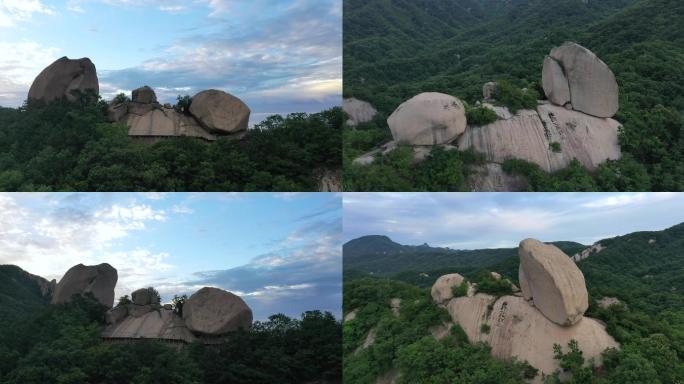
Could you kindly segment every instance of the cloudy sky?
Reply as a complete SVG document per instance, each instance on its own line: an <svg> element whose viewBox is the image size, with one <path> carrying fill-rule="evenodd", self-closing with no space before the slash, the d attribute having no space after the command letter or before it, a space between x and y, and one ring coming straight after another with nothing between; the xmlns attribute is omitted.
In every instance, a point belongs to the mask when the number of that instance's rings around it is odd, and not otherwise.
<svg viewBox="0 0 684 384"><path fill-rule="evenodd" d="M428 244L456 249L474 249L508 247L516 247L521 240L531 237L544 241L569 240L589 245L599 240L638 231L652 231L664 229L684 221L684 194L660 193L505 193L501 194L489 193L398 193L372 194L357 193L344 195L344 241L371 234L386 235L400 243L410 245Z"/></svg>
<svg viewBox="0 0 684 384"><path fill-rule="evenodd" d="M342 76L341 17L343 0L0 0L0 106L18 106L25 100L31 83L41 70L62 56L73 58L89 57L97 67L102 97L110 99L119 92L126 92L146 84L154 88L161 102L174 102L177 95L193 95L201 90L213 88L224 90L243 99L253 110L253 122L275 113L317 112L341 103Z"/></svg>
<svg viewBox="0 0 684 384"><path fill-rule="evenodd" d="M330 311L339 317L341 309L341 195L325 193L289 194L245 193L237 194L52 194L0 194L0 264L15 264L31 273L57 280L72 266L80 263L91 265L107 262L118 269L117 298L140 287L153 286L160 291L163 300L168 301L175 294L190 294L204 286L217 286L241 295L253 310L255 319L262 320L277 312L298 318L303 311L315 309Z"/></svg>

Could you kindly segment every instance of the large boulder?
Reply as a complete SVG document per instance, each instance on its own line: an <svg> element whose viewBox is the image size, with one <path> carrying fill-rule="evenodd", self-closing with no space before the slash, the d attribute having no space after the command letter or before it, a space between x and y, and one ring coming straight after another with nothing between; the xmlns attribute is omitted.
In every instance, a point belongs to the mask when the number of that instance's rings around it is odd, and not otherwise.
<svg viewBox="0 0 684 384"><path fill-rule="evenodd" d="M151 138L172 137L185 136L202 138L208 141L215 141L217 137L202 128L191 116L181 114L170 108L157 108L140 115L133 113L127 114L126 123L129 128L128 136L139 138ZM137 103L130 103L129 107L136 104ZM140 104L143 105L151 105L149 104Z"/></svg>
<svg viewBox="0 0 684 384"><path fill-rule="evenodd" d="M131 297L133 303L137 305L159 304L159 297L153 288L142 288L132 292Z"/></svg>
<svg viewBox="0 0 684 384"><path fill-rule="evenodd" d="M192 331L207 335L214 336L223 334L241 329L250 329L252 322L252 311L240 297L226 291L216 288L208 287L204 287L188 298L183 308L183 318L188 328Z"/></svg>
<svg viewBox="0 0 684 384"><path fill-rule="evenodd" d="M450 300L454 297L453 292L453 288L461 285L465 280L465 278L459 274L456 273L444 275L437 279L433 285L431 289L431 295L434 301L438 304L444 304ZM470 284L469 286L469 292L470 290Z"/></svg>
<svg viewBox="0 0 684 384"><path fill-rule="evenodd" d="M148 86L143 86L143 87L136 89L132 91L132 101L135 102L149 104L157 102L157 98L155 93L153 89Z"/></svg>
<svg viewBox="0 0 684 384"><path fill-rule="evenodd" d="M452 96L440 93L422 93L401 104L388 119L388 123L395 141L401 144L416 145L436 145L450 143L465 131L466 125L465 107L460 100Z"/></svg>
<svg viewBox="0 0 684 384"><path fill-rule="evenodd" d="M545 93L549 99L556 104L563 105L570 101L573 109L598 117L613 117L619 108L618 91L618 85L611 69L591 51L575 43L566 43L551 50L549 56L545 59L542 78L542 83Z"/></svg>
<svg viewBox="0 0 684 384"><path fill-rule="evenodd" d="M216 90L207 90L199 93L193 97L189 110L190 114L194 116L202 126L213 133L222 134L233 134L240 133L247 130L251 111L247 105L240 99L232 95L222 91Z"/></svg>
<svg viewBox="0 0 684 384"><path fill-rule="evenodd" d="M349 118L347 122L348 125L354 127L360 124L372 121L377 114L377 110L369 103L355 98L348 98L343 100L343 111L347 114Z"/></svg>
<svg viewBox="0 0 684 384"><path fill-rule="evenodd" d="M117 270L107 263L103 263L95 266L87 266L79 264L69 269L59 282L56 287L52 300L52 304L59 304L69 302L74 294L79 294L92 293L97 300L107 307L112 307L114 302L114 290L118 277Z"/></svg>
<svg viewBox="0 0 684 384"><path fill-rule="evenodd" d="M87 58L72 60L66 57L62 57L43 70L35 79L29 90L28 99L48 103L65 97L73 102L75 98L71 91L78 90L84 92L89 89L94 91L97 95L99 92L99 85L95 65Z"/></svg>
<svg viewBox="0 0 684 384"><path fill-rule="evenodd" d="M112 320L116 315L117 321L109 323L102 333L102 337L106 339L121 339L125 340L140 339L150 339L192 343L198 339L188 329L184 323L182 318L172 310L160 308L154 311L148 311L137 316L124 316L122 319L120 314L109 315ZM110 312L116 311L116 308Z"/></svg>
<svg viewBox="0 0 684 384"><path fill-rule="evenodd" d="M524 298L531 298L535 306L550 320L557 324L565 326L578 323L588 307L588 295L583 274L569 256L556 247L533 239L526 239L521 242L518 251L520 262L521 278L520 282Z"/></svg>

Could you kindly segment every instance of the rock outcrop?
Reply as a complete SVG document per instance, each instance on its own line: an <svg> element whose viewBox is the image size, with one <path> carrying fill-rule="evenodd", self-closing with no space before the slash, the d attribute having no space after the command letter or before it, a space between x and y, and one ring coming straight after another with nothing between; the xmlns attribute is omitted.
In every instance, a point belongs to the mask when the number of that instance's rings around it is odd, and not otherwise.
<svg viewBox="0 0 684 384"><path fill-rule="evenodd" d="M209 141L214 141L221 137L241 138L246 133L250 114L249 108L239 99L222 91L212 90L200 92L193 97L189 114L178 112L169 104L160 104L153 89L147 86L132 91L133 97L131 101L119 102L111 102L108 112L110 121L124 123L129 127L129 136L147 142L155 142L163 138L187 136L199 138Z"/></svg>
<svg viewBox="0 0 684 384"><path fill-rule="evenodd" d="M240 297L226 291L216 288L204 287L189 297L183 308L183 318L189 329L193 331L206 335L214 336L237 330L241 328L246 329L251 328L252 320L252 311Z"/></svg>
<svg viewBox="0 0 684 384"><path fill-rule="evenodd" d="M252 312L242 299L228 292L215 288L204 287L190 297L182 308L182 316L178 314L170 304L161 305L152 288L143 288L135 291L131 294L133 302L121 303L106 313L106 319L107 326L102 334L103 337L113 339L132 339L149 338L167 341L179 341L190 343L198 339L206 343L223 342L221 336L241 328L247 329L251 327Z"/></svg>
<svg viewBox="0 0 684 384"><path fill-rule="evenodd" d="M419 145L434 145L445 144L455 139L465 131L466 125L465 107L460 100L452 96L440 93L422 93L401 104L392 114L387 121L395 141L400 144Z"/></svg>
<svg viewBox="0 0 684 384"><path fill-rule="evenodd" d="M540 371L533 383L541 383L543 375L549 375L561 367L553 357L553 345L558 344L564 347L572 340L576 340L586 359L595 359L597 364L601 364L601 353L607 348L619 348L618 343L606 332L603 323L584 316L586 293L583 276L571 260L557 248L532 240L524 240L519 248L520 260L520 283L525 297L513 296L498 297L482 293L448 299L446 307L454 323L459 324L471 342L487 342L490 346L493 357L504 359L516 358L521 361L526 361ZM452 279L446 275L444 280L438 279L432 291L442 291L445 280ZM443 307L444 303L440 295L433 295L437 304Z"/></svg>
<svg viewBox="0 0 684 384"><path fill-rule="evenodd" d="M485 100L492 100L498 88L496 83L494 82L488 82L483 85L483 96Z"/></svg>
<svg viewBox="0 0 684 384"><path fill-rule="evenodd" d="M377 110L369 103L355 98L348 98L343 100L343 110L349 118L347 121L347 125L354 127L358 126L358 125L372 121L377 114Z"/></svg>
<svg viewBox="0 0 684 384"><path fill-rule="evenodd" d="M460 138L458 144L461 149L471 149L484 154L488 162L500 164L509 159L521 159L538 165L547 172L555 172L568 166L573 159L577 159L587 169L594 170L602 163L608 160L618 160L621 156L618 140L619 123L612 119L602 119L549 104L540 104L537 110L522 110L507 119L501 117L505 115L501 107L494 107L501 119L489 124L478 127L469 127Z"/></svg>
<svg viewBox="0 0 684 384"><path fill-rule="evenodd" d="M465 280L465 278L459 274L455 273L442 276L435 282L431 289L431 295L434 301L440 304L444 304L453 298L453 288L461 285Z"/></svg>
<svg viewBox="0 0 684 384"><path fill-rule="evenodd" d="M66 57L62 57L44 69L35 79L29 90L28 99L48 103L66 97L67 100L74 101L76 98L71 91L79 91L84 92L91 90L98 94L99 92L99 85L95 65L87 58L73 60Z"/></svg>
<svg viewBox="0 0 684 384"><path fill-rule="evenodd" d="M118 277L117 270L108 264L105 263L94 266L87 266L80 264L70 268L57 284L52 299L52 304L59 304L69 302L74 294L81 295L87 293L92 293L95 298L104 305L108 307L112 307L114 303L114 290Z"/></svg>
<svg viewBox="0 0 684 384"><path fill-rule="evenodd" d="M226 135L242 133L247 130L251 112L247 105L240 99L228 93L218 90L205 90L195 95L192 100L189 110L190 114L198 121L200 125L210 132L216 134Z"/></svg>
<svg viewBox="0 0 684 384"><path fill-rule="evenodd" d="M619 107L618 94L618 85L611 69L591 51L575 43L565 43L564 45L554 48L546 58L544 62L542 77L543 88L549 100L558 105L563 106L570 102L572 109L591 115L605 118L614 116Z"/></svg>
<svg viewBox="0 0 684 384"><path fill-rule="evenodd" d="M550 320L560 325L571 325L580 321L588 306L588 295L583 275L574 262L564 253L554 245L546 244L534 239L526 239L521 242L518 251L520 262L520 280L523 297L532 299L535 306Z"/></svg>

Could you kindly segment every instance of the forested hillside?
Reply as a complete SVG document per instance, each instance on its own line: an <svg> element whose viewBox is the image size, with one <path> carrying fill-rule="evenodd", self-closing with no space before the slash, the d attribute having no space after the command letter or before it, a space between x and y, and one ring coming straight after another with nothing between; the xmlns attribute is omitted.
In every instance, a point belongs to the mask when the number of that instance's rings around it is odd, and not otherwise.
<svg viewBox="0 0 684 384"><path fill-rule="evenodd" d="M467 166L479 162L472 155L450 152L418 165L412 164L410 154L396 151L367 167L351 165L352 159L390 138L385 119L402 102L421 92L441 92L456 96L472 105L482 98L482 84L491 81L505 81L516 87L540 90L542 62L551 49L569 40L578 43L594 51L614 72L620 88L620 108L615 118L624 126L619 138L623 154L622 160L606 162L593 174L573 164L551 176L529 164L506 164L505 171L526 175L532 190L684 190L684 4L677 0L618 0L598 1L564 0L459 1L425 0L418 2L395 0L345 1L344 68L345 84L344 95L368 101L378 109L379 117L355 130L345 130L345 189L350 190L463 190Z"/></svg>
<svg viewBox="0 0 684 384"><path fill-rule="evenodd" d="M476 268L471 265L459 263L459 258L453 257L451 266L440 265L440 269L431 272L421 269L393 274L394 266L389 266L384 274L380 270L377 275L393 277L374 277L366 273L345 273L344 313L355 312L355 319L344 324L345 373L356 378L359 383L374 383L374 378L395 371L409 372L405 382L417 381L432 383L444 382L445 377L463 383L523 383L529 368L511 363L500 362L489 357L487 345L468 345L459 327L452 328L451 336L441 341L435 341L433 332L449 317L446 312L433 305L429 289L437 278L443 274L459 272L475 283L487 275L486 270L498 272L518 284L518 257L512 248L507 258L484 262ZM620 352L606 352L603 357L603 369L595 370L580 367L581 355L571 354L558 357L565 368L574 375L573 383L607 384L612 383L650 383L673 384L684 381L684 230L684 223L663 231L634 233L600 241L604 249L579 262L590 297L590 306L585 316L596 318L606 323L606 329L621 345ZM621 303L601 308L596 301L604 297L616 297ZM392 298L401 298L402 307L400 316L393 315L391 302ZM361 348L372 328L376 339L372 346ZM566 252L577 247L577 243L559 242ZM414 258L432 259L434 254L413 254ZM411 308L404 312L404 302ZM378 257L368 254L367 258Z"/></svg>
<svg viewBox="0 0 684 384"><path fill-rule="evenodd" d="M84 383L128 383L143 384L166 383L188 384L215 383L341 383L341 324L329 312L311 311L305 313L298 319L279 314L271 316L268 320L255 322L249 331L240 331L230 334L228 343L216 345L204 345L198 342L179 348L177 344L168 344L151 340L141 340L133 342L105 342L100 335L104 325L106 309L91 295L83 297L75 296L73 303L51 306L33 281L25 279L25 272L14 266L1 266L0 271L0 318L4 321L0 332L0 384Z"/></svg>
<svg viewBox="0 0 684 384"><path fill-rule="evenodd" d="M25 106L18 109L0 108L0 190L9 191L298 191L318 191L321 177L328 172L334 172L340 169L342 112L337 108L315 114L292 114L286 117L272 116L250 130L245 138L239 141L224 140L208 143L195 138L180 137L150 144L133 141L127 134L128 129L125 125L108 123L106 102L83 100L79 102L57 102L44 106Z"/></svg>

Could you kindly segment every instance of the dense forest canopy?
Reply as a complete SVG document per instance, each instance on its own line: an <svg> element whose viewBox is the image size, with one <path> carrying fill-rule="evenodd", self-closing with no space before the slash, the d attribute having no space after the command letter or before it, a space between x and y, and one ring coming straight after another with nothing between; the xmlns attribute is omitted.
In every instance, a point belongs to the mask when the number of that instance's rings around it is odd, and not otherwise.
<svg viewBox="0 0 684 384"><path fill-rule="evenodd" d="M684 190L684 11L684 3L677 0L618 0L596 1L568 0L420 0L345 0L344 35L344 95L368 101L378 109L379 115L374 121L344 132L345 190L463 190L469 164L477 164L479 160L471 155L454 153L428 160L428 165L412 165L410 153L392 153L365 167L352 165L351 161L358 155L391 138L385 119L402 102L421 92L440 92L453 95L471 104L482 98L482 84L491 81L505 81L516 86L540 91L542 61L552 48L566 41L576 42L595 52L615 73L620 89L620 109L615 118L624 126L619 138L623 154L622 160L605 162L594 174L575 164L550 176L532 164L503 164L506 171L526 175L532 190L657 190ZM448 168L452 171L437 174L432 170Z"/></svg>
<svg viewBox="0 0 684 384"><path fill-rule="evenodd" d="M272 116L250 129L243 141L221 140L211 143L193 138L181 137L168 139L152 144L146 144L130 139L126 125L108 123L106 103L85 98L75 102L55 102L46 106L28 105L18 109L0 108L0 190L11 191L293 191L318 191L321 176L340 169L342 112L337 108L315 114L296 113L283 117L278 115Z"/></svg>
<svg viewBox="0 0 684 384"><path fill-rule="evenodd" d="M399 269L394 265L384 270L372 262L361 263L357 260L348 263L345 255L344 313L356 312L356 320L344 323L344 374L358 378L358 383L370 383L393 368L409 373L402 382L524 383L531 370L522 363L497 361L489 356L487 344L468 345L460 327L454 327L448 339L435 341L429 329L440 325L449 315L433 304L429 289L438 277L444 274L457 272L476 282L489 271L495 271L518 284L518 256L513 248L506 256L493 258L483 257L481 264L461 263L459 256L453 255L449 266L433 252L411 252L411 259L426 259L420 262L410 262L398 257ZM594 370L582 365L581 348L573 352L572 346L563 346L561 354L556 354L560 364L574 375L572 383L592 384L645 383L675 384L684 381L684 248L684 223L663 231L635 233L599 241L604 249L579 262L590 296L590 306L585 315L605 322L607 332L621 344L621 351L607 351L603 357L603 369ZM415 303L398 317L394 316L389 303L392 298L401 298L403 303ZM621 303L603 308L596 301L604 297L616 297ZM356 253L355 258L378 259L390 265L384 254L366 252L364 257ZM375 343L366 349L360 348L371 329L375 329ZM571 242L556 242L568 254L581 245ZM502 250L479 250L474 252L495 255ZM409 270L416 265L427 267L434 264L435 270L419 269ZM372 273L362 268L371 264L376 270ZM413 310L414 305L421 310Z"/></svg>
<svg viewBox="0 0 684 384"><path fill-rule="evenodd" d="M4 320L0 334L0 384L83 383L128 383L145 384L178 383L250 383L255 384L276 383L341 383L342 363L340 353L342 341L341 324L329 312L311 311L303 313L299 320L280 314L272 315L268 320L255 322L249 331L240 331L230 334L228 342L218 345L204 345L198 342L183 347L150 340L131 342L105 342L100 336L106 309L92 296L75 296L72 303L60 305L49 305L39 292L35 283L24 278L24 272L14 266L0 266L0 319ZM24 303L13 307L12 303Z"/></svg>

